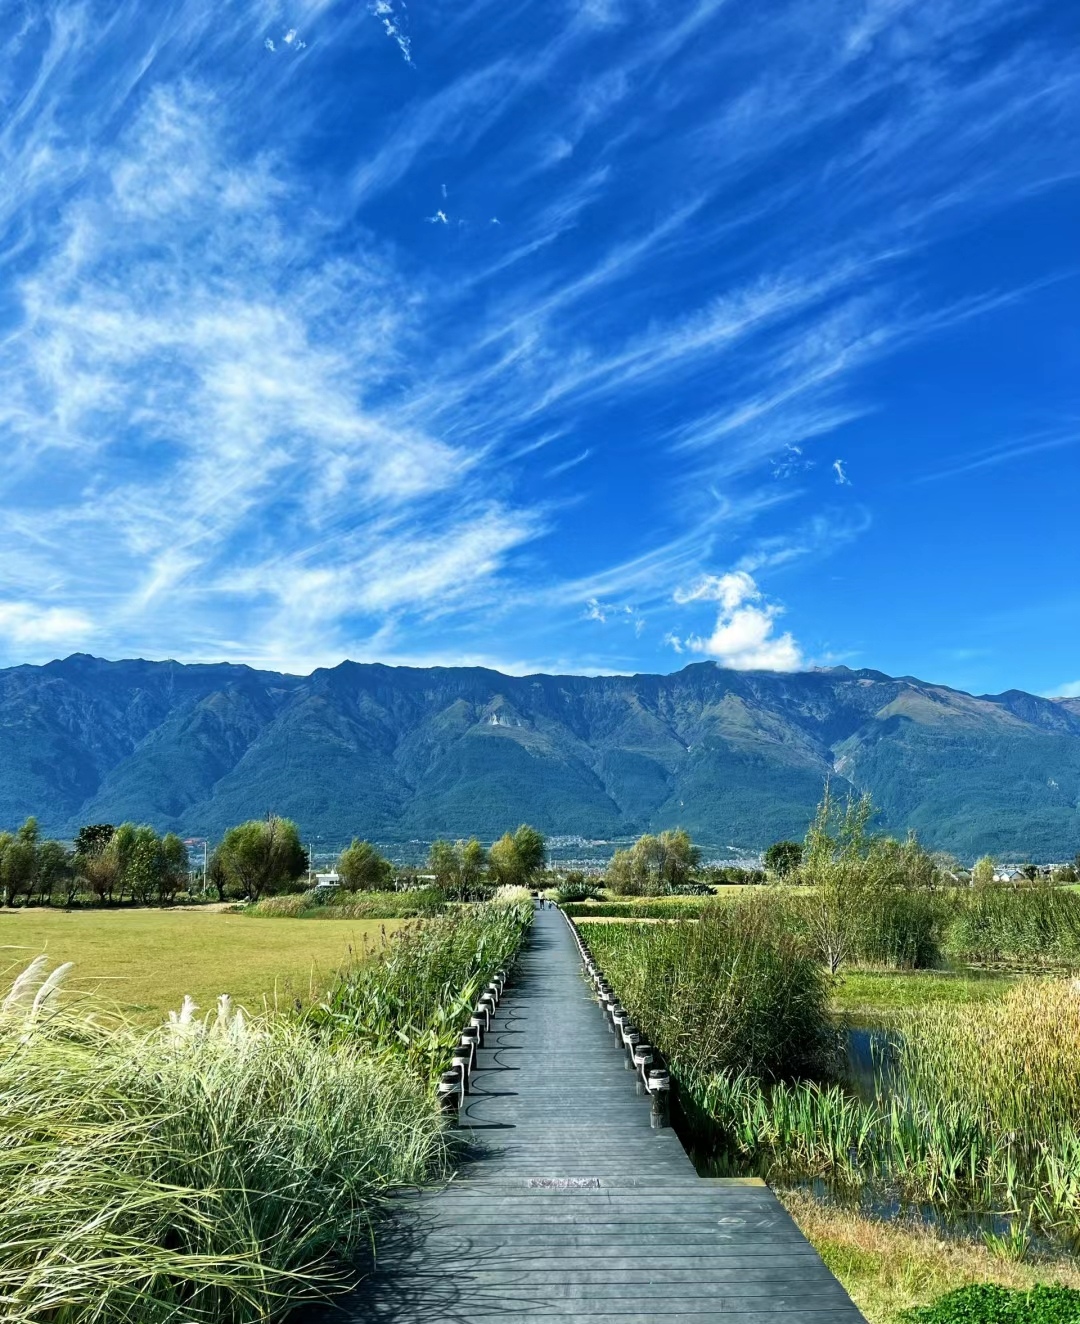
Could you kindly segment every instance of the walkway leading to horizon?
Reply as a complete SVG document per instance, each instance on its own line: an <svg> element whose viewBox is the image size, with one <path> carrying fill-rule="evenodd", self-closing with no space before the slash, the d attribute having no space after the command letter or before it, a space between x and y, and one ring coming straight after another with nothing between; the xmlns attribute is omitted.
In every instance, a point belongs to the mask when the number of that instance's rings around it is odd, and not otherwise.
<svg viewBox="0 0 1080 1324"><path fill-rule="evenodd" d="M448 1187L407 1198L391 1234L381 1240L378 1271L349 1298L337 1320L391 1324L631 1324L688 1318L697 1322L863 1324L849 1298L766 1185L699 1179L673 1129L651 1129L649 1099L635 1094L635 1080L582 973L580 957L560 912L537 910L530 937L482 1048L461 1123L478 1154Z"/></svg>

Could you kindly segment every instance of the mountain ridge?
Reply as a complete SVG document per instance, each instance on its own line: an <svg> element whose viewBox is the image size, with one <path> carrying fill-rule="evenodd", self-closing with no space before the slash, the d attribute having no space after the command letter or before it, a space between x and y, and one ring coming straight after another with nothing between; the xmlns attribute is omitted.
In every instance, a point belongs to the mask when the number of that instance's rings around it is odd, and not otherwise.
<svg viewBox="0 0 1080 1324"><path fill-rule="evenodd" d="M73 654L68 658L0 670L0 826L35 813L47 831L69 834L85 821L135 819L192 835L215 836L231 823L272 809L298 819L305 832L341 837L366 834L387 841L473 833L488 837L525 818L548 832L608 837L681 824L700 837L757 849L780 836L801 835L827 775L872 793L888 830L916 829L929 844L959 852L1062 857L1080 848L1080 702L1010 691L986 696L866 668L833 667L793 673L730 671L702 661L670 674L512 676L482 667L415 667L346 661L301 677L228 662L194 664Z"/></svg>

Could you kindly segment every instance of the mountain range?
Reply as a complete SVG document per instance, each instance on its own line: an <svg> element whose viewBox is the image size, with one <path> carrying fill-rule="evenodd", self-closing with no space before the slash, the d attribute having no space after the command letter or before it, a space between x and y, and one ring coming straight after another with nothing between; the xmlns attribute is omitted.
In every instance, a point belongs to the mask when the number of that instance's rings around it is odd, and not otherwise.
<svg viewBox="0 0 1080 1324"><path fill-rule="evenodd" d="M969 857L988 851L1006 858L1057 859L1080 850L1080 699L1046 699L1019 691L979 697L912 678L838 667L791 674L731 671L703 662L666 676L510 676L482 668L411 668L347 662L302 678L238 665L104 660L80 653L59 661L0 669L0 826L13 826L32 813L51 834L72 835L83 822L134 820L213 839L234 822L273 811L296 819L306 835L335 839L364 836L387 842L476 834L489 839L523 820L547 832L607 838L680 825L705 842L751 852L783 836L802 836L825 779L873 793L883 829L915 829L927 844Z"/></svg>

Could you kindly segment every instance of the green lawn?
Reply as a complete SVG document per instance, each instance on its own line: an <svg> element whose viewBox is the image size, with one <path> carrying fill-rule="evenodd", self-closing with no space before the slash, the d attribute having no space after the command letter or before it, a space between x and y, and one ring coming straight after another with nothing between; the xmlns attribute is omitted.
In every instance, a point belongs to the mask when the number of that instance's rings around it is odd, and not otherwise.
<svg viewBox="0 0 1080 1324"><path fill-rule="evenodd" d="M872 972L859 971L841 971L835 982L832 1002L835 1009L844 1013L868 1016L943 1002L958 1004L999 998L1015 981L1007 976L977 976L960 972L933 970Z"/></svg>
<svg viewBox="0 0 1080 1324"><path fill-rule="evenodd" d="M178 1007L187 993L206 1011L214 1007L218 995L226 992L252 1011L263 1009L264 1001L290 1003L299 996L305 1004L328 983L338 969L376 949L384 935L400 925L402 921L346 920L311 921L282 919L256 924L242 915L201 908L167 910L154 909L63 911L40 909L0 912L0 976L0 988L35 956L44 951L57 962L74 961L68 987L99 995L103 1003L119 1005L125 1012L149 1023L165 1018L168 1009Z"/></svg>

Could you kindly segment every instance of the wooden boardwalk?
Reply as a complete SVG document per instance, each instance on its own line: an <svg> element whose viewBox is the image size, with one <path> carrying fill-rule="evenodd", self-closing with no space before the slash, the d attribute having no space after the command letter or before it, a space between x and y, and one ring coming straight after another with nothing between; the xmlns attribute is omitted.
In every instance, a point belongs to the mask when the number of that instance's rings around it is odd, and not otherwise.
<svg viewBox="0 0 1080 1324"><path fill-rule="evenodd" d="M688 1318L696 1321L859 1324L863 1319L767 1186L699 1179L673 1130L651 1130L649 1099L635 1094L635 1080L584 978L576 946L559 911L540 910L513 980L494 1016L461 1120L478 1153L447 1188L405 1200L393 1233L380 1243L379 1267L333 1318L400 1324L574 1324L631 1324Z"/></svg>

